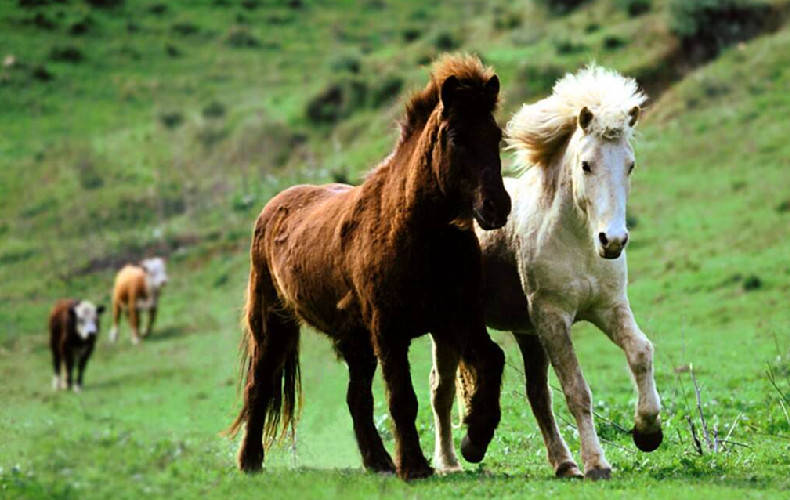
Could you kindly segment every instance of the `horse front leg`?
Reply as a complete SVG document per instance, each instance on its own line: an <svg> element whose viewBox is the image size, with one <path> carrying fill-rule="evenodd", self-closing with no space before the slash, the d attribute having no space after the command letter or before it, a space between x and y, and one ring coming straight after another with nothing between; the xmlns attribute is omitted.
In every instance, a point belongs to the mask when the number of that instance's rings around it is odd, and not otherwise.
<svg viewBox="0 0 790 500"><path fill-rule="evenodd" d="M455 393L455 383L460 355L458 348L451 343L432 337L432 355L433 363L430 375L431 400L435 426L435 450L433 464L440 472L445 474L462 471L455 452L452 433L452 409Z"/></svg>
<svg viewBox="0 0 790 500"><path fill-rule="evenodd" d="M552 466L557 477L570 478L577 478L583 476L572 456L558 429L552 406L551 391L548 380L549 359L539 339L535 334L519 332L512 332L518 344L523 359L526 383L526 393L532 410L541 432L547 452L549 462Z"/></svg>
<svg viewBox="0 0 790 500"><path fill-rule="evenodd" d="M489 337L484 324L480 323L478 327L472 330L462 351L459 367L459 373L466 406L468 410L464 422L467 426L467 433L461 444L461 453L466 460L473 463L482 461L501 417L500 399L502 374L504 369L505 359L503 350Z"/></svg>
<svg viewBox="0 0 790 500"><path fill-rule="evenodd" d="M338 343L338 350L343 356L348 366L349 372L349 380L346 401L353 420L353 426L357 443L365 469L379 473L395 473L395 465L384 447L380 436L374 424L374 401L372 391L372 383L377 364L377 360L368 339L366 335L361 342L356 336L351 340Z"/></svg>
<svg viewBox="0 0 790 500"><path fill-rule="evenodd" d="M635 410L635 425L633 431L633 441L641 451L650 452L658 448L663 439L660 418L660 399L656 389L653 373L653 348L652 344L637 325L629 305L625 303L609 308L595 311L593 321L609 338L625 352L628 364L638 391L638 399Z"/></svg>
<svg viewBox="0 0 790 500"><path fill-rule="evenodd" d="M419 436L415 425L415 421L417 416L418 404L411 379L408 358L408 341L400 339L394 341L383 336L373 334L376 341L376 352L382 368L382 373L385 383L390 413L393 419L395 440L396 444L395 459L396 470L399 477L405 480L427 477L433 474L433 470L425 458L420 447Z"/></svg>
<svg viewBox="0 0 790 500"><path fill-rule="evenodd" d="M605 457L596 432L593 419L591 391L583 376L570 336L571 318L566 312L547 306L533 306L530 312L538 334L560 382L570 411L576 421L580 438L585 477L591 479L608 479L611 474L611 467Z"/></svg>

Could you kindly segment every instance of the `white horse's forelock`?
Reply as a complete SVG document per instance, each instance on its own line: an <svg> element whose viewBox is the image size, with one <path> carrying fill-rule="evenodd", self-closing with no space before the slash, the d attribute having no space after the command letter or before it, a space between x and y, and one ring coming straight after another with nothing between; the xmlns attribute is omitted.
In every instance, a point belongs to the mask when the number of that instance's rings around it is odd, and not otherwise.
<svg viewBox="0 0 790 500"><path fill-rule="evenodd" d="M576 128L577 118L583 107L589 108L594 118L587 132L596 134L606 141L624 137L629 140L633 137L633 128L629 123L629 113L633 108L642 106L647 98L634 79L625 77L613 70L592 64L573 74L567 74L554 84L552 95L532 104L524 104L506 126L507 148L516 152L517 168L522 171L534 165L548 167L555 154Z"/></svg>

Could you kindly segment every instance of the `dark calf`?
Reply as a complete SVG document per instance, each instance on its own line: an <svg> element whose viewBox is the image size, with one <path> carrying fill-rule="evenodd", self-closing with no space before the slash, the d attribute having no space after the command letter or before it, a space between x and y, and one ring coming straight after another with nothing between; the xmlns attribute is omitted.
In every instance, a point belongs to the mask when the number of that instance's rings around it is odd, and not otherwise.
<svg viewBox="0 0 790 500"><path fill-rule="evenodd" d="M95 306L92 302L70 299L62 299L57 301L50 314L49 320L50 334L50 345L52 353L54 374L53 381L53 389L73 388L74 392L79 392L82 386L85 367L94 347L99 328L99 318L105 309L103 305ZM73 383L72 374L75 363L78 369L76 384ZM65 365L65 379L61 374L61 365Z"/></svg>

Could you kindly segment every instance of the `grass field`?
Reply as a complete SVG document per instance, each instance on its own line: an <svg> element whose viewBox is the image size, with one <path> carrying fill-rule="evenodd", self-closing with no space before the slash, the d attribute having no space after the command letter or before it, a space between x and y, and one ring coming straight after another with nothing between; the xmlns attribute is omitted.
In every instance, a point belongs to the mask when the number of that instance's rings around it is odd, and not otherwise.
<svg viewBox="0 0 790 500"><path fill-rule="evenodd" d="M581 363L593 393L599 435L614 470L611 482L553 480L537 426L525 399L518 350L507 332L491 332L508 356L502 396L503 419L482 465L464 464L465 473L408 484L362 471L345 402L347 372L320 334L305 330L301 346L305 406L295 442L272 449L263 474L247 477L234 470L236 443L218 435L236 414L238 319L246 281L249 226L269 195L295 182L355 179L390 151L404 94L425 80L424 63L445 47L477 51L501 73L506 98L499 116L503 123L522 100L542 95L557 75L592 59L630 74L649 75L679 44L667 27L669 1L654 1L649 12L630 18L616 2L595 1L561 17L529 3L453 3L451 8L407 1L369 2L362 8L334 8L316 3L226 2L135 2L100 9L75 0L27 9L9 1L0 6L1 55L13 54L18 63L0 70L0 358L0 498L272 497L277 498L454 498L459 496L561 498L783 498L790 487L790 145L786 138L790 103L790 27L727 48L711 62L689 67L651 103L640 130L631 201L630 296L637 319L656 345L656 381L663 400L664 445L651 455L638 452L622 429L630 429L635 398L622 353L594 328L580 324L573 330ZM81 394L52 393L45 322L54 299L69 294L106 301L116 265L155 251L169 254L169 277L154 335L134 348L124 327L119 344L106 342L107 317ZM417 340L410 353L420 407L418 426L426 456L432 456L433 432L428 389L430 351L427 339ZM686 417L700 426L689 366L693 364L707 421L734 442L718 453L696 453ZM315 122L306 110L315 97L337 84L349 100L332 120ZM376 377L376 421L389 450L393 445L381 381ZM578 458L578 439L560 394L554 394L562 432ZM365 84L365 99L353 99L354 81ZM79 48L80 61L69 60L67 47ZM85 34L70 34L82 22ZM53 76L42 80L41 65Z"/></svg>

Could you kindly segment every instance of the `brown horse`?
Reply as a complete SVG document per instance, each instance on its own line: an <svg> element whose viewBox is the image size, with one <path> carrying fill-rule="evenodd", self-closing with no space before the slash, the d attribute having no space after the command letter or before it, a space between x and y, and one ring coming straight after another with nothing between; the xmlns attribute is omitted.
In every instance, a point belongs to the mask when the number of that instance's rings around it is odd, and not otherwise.
<svg viewBox="0 0 790 500"><path fill-rule="evenodd" d="M243 350L247 373L243 408L229 430L233 435L245 421L246 427L237 462L243 471L257 471L263 466L264 446L293 429L299 394L298 340L300 319L327 334L350 368L347 401L364 467L375 472L394 472L404 479L425 477L433 473L421 450L415 424L417 405L407 355L411 339L431 332L434 340L456 354L445 369L455 370L459 362L474 374L478 384L472 400L462 452L468 461L481 461L500 418L499 395L505 355L486 333L481 300L481 254L472 225L473 216L483 228L498 228L505 224L511 205L501 178L499 148L501 133L493 117L499 88L498 77L474 56L445 56L436 63L428 86L409 100L400 139L393 153L357 187L338 184L293 187L275 196L264 208L254 225ZM396 441L394 465L374 425L371 385L378 360L381 364ZM452 380L442 391L453 391Z"/></svg>

